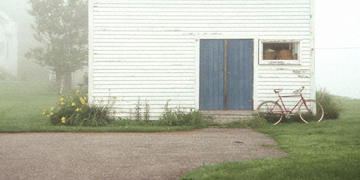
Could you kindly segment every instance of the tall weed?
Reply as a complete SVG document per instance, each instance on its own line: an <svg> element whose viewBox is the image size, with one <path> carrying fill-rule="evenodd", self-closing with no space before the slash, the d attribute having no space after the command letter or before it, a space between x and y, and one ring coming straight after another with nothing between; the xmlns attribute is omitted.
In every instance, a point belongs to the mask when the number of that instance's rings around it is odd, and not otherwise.
<svg viewBox="0 0 360 180"><path fill-rule="evenodd" d="M184 111L179 108L175 109L169 107L169 99L164 107L164 112L158 120L154 121L150 121L150 107L146 100L144 105L142 105L139 100L135 108L135 120L119 118L114 124L120 126L191 126L197 128L203 128L208 126L213 123L213 120L208 117L204 116L200 111L191 109L189 112ZM143 110L144 118L142 118L141 113ZM144 110L141 109L144 108Z"/></svg>
<svg viewBox="0 0 360 180"><path fill-rule="evenodd" d="M341 111L342 110L339 104L339 103L334 101L332 95L330 95L328 91L324 88L320 89L322 90L316 92L316 100L323 106L324 110L324 119L338 119Z"/></svg>
<svg viewBox="0 0 360 180"><path fill-rule="evenodd" d="M167 126L197 126L195 127L200 128L207 127L209 123L210 125L210 119L204 116L200 111L196 110L190 109L190 112L185 112L181 110L179 109L181 108L175 109L169 108L169 101L171 100L168 100L164 108L164 113L161 118L157 121L157 124Z"/></svg>

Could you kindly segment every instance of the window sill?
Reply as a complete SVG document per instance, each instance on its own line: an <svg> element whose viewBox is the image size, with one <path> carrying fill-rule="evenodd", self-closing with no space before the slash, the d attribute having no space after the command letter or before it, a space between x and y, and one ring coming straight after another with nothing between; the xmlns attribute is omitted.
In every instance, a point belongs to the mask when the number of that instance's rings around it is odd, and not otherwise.
<svg viewBox="0 0 360 180"><path fill-rule="evenodd" d="M301 64L299 60L260 60L259 64L262 65L299 65Z"/></svg>

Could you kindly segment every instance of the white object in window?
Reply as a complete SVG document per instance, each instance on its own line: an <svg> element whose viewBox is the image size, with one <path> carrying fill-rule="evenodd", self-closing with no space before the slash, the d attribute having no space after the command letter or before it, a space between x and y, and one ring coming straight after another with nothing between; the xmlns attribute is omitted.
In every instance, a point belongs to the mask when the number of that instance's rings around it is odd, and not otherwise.
<svg viewBox="0 0 360 180"><path fill-rule="evenodd" d="M259 47L259 64L300 64L300 56L301 52L300 47L300 43L299 41L279 40L260 40Z"/></svg>

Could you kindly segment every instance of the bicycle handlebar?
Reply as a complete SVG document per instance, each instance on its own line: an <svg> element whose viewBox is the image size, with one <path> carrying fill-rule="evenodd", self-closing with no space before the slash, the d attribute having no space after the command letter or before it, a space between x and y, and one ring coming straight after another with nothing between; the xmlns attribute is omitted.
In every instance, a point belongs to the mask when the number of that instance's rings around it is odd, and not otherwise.
<svg viewBox="0 0 360 180"><path fill-rule="evenodd" d="M302 86L302 87L294 91L295 94L301 93L305 88L305 86Z"/></svg>

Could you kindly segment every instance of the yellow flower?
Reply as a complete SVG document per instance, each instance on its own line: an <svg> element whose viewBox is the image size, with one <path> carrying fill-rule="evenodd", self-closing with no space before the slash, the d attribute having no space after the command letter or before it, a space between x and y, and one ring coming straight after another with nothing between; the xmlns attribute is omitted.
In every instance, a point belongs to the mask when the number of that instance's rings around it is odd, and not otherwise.
<svg viewBox="0 0 360 180"><path fill-rule="evenodd" d="M115 99L118 97L114 96L112 97Z"/></svg>
<svg viewBox="0 0 360 180"><path fill-rule="evenodd" d="M74 102L73 101L72 106L75 106L77 104Z"/></svg>
<svg viewBox="0 0 360 180"><path fill-rule="evenodd" d="M54 114L52 111L50 114L50 116Z"/></svg>
<svg viewBox="0 0 360 180"><path fill-rule="evenodd" d="M47 113L45 111L41 114L45 115Z"/></svg>
<svg viewBox="0 0 360 180"><path fill-rule="evenodd" d="M53 107L51 107L51 111L52 111L56 108Z"/></svg>
<svg viewBox="0 0 360 180"><path fill-rule="evenodd" d="M64 117L62 117L61 121L62 119L62 123L65 123L66 122L66 118Z"/></svg>
<svg viewBox="0 0 360 180"><path fill-rule="evenodd" d="M102 102L104 102L103 98L101 101Z"/></svg>
<svg viewBox="0 0 360 180"><path fill-rule="evenodd" d="M80 91L81 90L77 90L76 93L79 93Z"/></svg>
<svg viewBox="0 0 360 180"><path fill-rule="evenodd" d="M60 103L57 103L57 105L60 105Z"/></svg>
<svg viewBox="0 0 360 180"><path fill-rule="evenodd" d="M79 109L78 107L76 110L77 112L81 110Z"/></svg>
<svg viewBox="0 0 360 180"><path fill-rule="evenodd" d="M84 97L85 101L87 98L88 97Z"/></svg>
<svg viewBox="0 0 360 180"><path fill-rule="evenodd" d="M81 103L84 105L85 104L85 100L82 98L80 98Z"/></svg>
<svg viewBox="0 0 360 180"><path fill-rule="evenodd" d="M61 101L61 105L64 105L66 103L62 102Z"/></svg>
<svg viewBox="0 0 360 180"><path fill-rule="evenodd" d="M85 95L88 96L88 94Z"/></svg>
<svg viewBox="0 0 360 180"><path fill-rule="evenodd" d="M50 118L50 115L47 115L48 118Z"/></svg>
<svg viewBox="0 0 360 180"><path fill-rule="evenodd" d="M43 112L46 112L48 110L44 109Z"/></svg>
<svg viewBox="0 0 360 180"><path fill-rule="evenodd" d="M63 101L64 99L65 98L61 98L60 101Z"/></svg>

